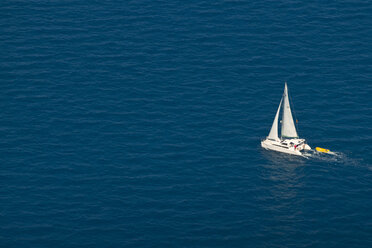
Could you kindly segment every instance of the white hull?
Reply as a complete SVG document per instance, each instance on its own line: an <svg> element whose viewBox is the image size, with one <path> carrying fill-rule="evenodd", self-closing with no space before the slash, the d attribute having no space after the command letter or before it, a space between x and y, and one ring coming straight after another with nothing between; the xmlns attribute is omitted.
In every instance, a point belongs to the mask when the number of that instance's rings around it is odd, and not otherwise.
<svg viewBox="0 0 372 248"><path fill-rule="evenodd" d="M290 154L292 155L303 156L302 152L305 150L310 150L311 148L310 146L306 144L304 139L286 139L278 141L267 139L266 139L261 142L261 146L265 149Z"/></svg>

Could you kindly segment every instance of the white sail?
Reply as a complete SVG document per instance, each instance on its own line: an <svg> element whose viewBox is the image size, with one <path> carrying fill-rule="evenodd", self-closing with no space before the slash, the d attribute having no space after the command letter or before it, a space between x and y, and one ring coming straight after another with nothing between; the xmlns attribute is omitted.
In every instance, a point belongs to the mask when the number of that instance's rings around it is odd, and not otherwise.
<svg viewBox="0 0 372 248"><path fill-rule="evenodd" d="M289 99L288 94L287 84L285 82L285 87L283 97L284 101L283 106L283 114L282 118L281 135L282 138L298 138L298 135L294 123L290 107Z"/></svg>
<svg viewBox="0 0 372 248"><path fill-rule="evenodd" d="M281 107L282 101L283 98L282 98L279 105L275 118L273 122L272 127L269 134L267 138L273 140L279 141L280 140L278 136L278 123L279 115Z"/></svg>

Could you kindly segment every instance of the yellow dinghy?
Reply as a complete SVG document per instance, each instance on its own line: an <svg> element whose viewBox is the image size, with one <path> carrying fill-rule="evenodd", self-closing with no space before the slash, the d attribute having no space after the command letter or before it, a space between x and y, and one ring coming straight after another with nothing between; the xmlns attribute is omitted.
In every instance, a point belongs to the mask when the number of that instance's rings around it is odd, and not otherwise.
<svg viewBox="0 0 372 248"><path fill-rule="evenodd" d="M326 153L330 153L330 150L328 149L318 147L314 148L319 152Z"/></svg>

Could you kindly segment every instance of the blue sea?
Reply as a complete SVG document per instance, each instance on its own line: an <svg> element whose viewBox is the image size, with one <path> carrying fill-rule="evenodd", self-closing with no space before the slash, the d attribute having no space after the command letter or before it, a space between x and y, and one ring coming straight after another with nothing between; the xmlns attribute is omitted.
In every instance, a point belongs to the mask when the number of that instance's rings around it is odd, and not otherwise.
<svg viewBox="0 0 372 248"><path fill-rule="evenodd" d="M225 247L372 247L372 1L336 1L263 0L259 1L219 0L215 1L195 0L78 1L3 0L0 6L0 247ZM268 135L286 83L287 81L300 137L306 138L311 147L321 146L336 152L337 156L319 154L304 158L263 150L259 142Z"/></svg>

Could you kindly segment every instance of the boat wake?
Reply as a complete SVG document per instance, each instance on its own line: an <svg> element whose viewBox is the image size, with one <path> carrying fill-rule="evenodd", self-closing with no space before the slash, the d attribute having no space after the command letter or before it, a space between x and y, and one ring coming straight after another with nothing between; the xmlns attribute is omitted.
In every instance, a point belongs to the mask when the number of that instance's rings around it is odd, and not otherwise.
<svg viewBox="0 0 372 248"><path fill-rule="evenodd" d="M345 154L341 152L335 152L325 153L319 152L313 149L312 149L310 150L309 150L304 153L303 154L305 158L317 160L326 162L341 163L345 163L355 165L359 164L357 160L350 158Z"/></svg>

